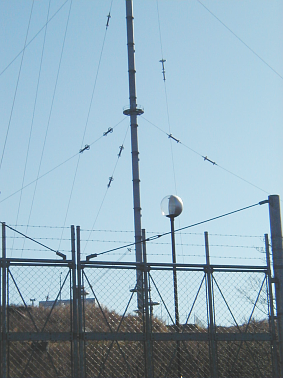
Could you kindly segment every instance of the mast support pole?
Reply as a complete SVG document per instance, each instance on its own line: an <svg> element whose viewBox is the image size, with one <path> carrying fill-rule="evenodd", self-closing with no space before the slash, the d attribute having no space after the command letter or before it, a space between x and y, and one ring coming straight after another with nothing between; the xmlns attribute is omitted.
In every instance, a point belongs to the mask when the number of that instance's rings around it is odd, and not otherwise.
<svg viewBox="0 0 283 378"><path fill-rule="evenodd" d="M129 93L130 107L124 110L124 114L130 116L131 134L132 165L133 189L134 217L135 238L136 248L136 263L142 263L142 237L141 216L140 193L139 164L138 137L137 127L138 128L137 116L143 113L143 109L137 106L136 87L136 81L135 76L136 72L135 67L134 31L133 20L134 20L133 13L133 0L126 0L126 13L127 35L128 63ZM139 311L143 311L142 284L142 271L137 267L137 303Z"/></svg>

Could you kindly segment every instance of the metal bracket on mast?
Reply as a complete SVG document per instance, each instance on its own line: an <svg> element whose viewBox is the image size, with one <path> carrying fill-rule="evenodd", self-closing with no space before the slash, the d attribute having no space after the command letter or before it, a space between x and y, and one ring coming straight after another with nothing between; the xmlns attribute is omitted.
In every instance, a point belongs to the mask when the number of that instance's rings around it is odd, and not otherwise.
<svg viewBox="0 0 283 378"><path fill-rule="evenodd" d="M144 110L140 105L136 105L138 106L134 108L124 107L123 112L123 114L128 116L135 115L140 115L144 114Z"/></svg>

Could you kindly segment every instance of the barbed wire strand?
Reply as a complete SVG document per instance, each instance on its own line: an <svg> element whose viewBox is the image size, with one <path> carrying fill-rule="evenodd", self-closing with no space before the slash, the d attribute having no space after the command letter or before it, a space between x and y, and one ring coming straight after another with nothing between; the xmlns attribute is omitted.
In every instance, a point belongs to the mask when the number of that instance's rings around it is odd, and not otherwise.
<svg viewBox="0 0 283 378"><path fill-rule="evenodd" d="M59 251L57 249L57 251L53 249L48 246L44 245L43 243L39 242L35 239L30 237L10 226L6 224L5 223L5 227L9 228L10 230L14 231L14 232L19 234L25 238L30 240L35 243L51 251L56 253L56 255ZM0 222L3 226L4 222Z"/></svg>
<svg viewBox="0 0 283 378"><path fill-rule="evenodd" d="M96 232L117 233L130 233L134 234L134 230L123 230L101 229L85 229L81 228L80 231L83 232L90 232L88 231ZM250 238L263 238L263 236L261 235L250 235L232 234L228 234L210 233L211 236L231 237ZM43 228L56 229L60 229L64 227L60 226L38 225L29 225L30 228ZM183 235L199 235L203 236L203 233L199 232L183 232ZM147 231L147 234L159 234L159 232L157 231ZM17 227L26 227L26 224L18 224ZM69 229L70 227L65 225L64 229ZM17 226L12 224L9 226L15 227ZM70 240L69 238L65 240Z"/></svg>
<svg viewBox="0 0 283 378"><path fill-rule="evenodd" d="M203 224L222 218L251 208L262 204L260 202L255 204L226 213L206 220L195 223L192 224L175 230L175 234L183 230L197 226ZM136 244L144 242L144 241L149 242L157 239L170 234L172 232L170 231L165 233L155 235L144 240L138 242L134 242L126 245L111 249L97 254L93 254L88 256L88 259L112 252L118 250L136 245Z"/></svg>

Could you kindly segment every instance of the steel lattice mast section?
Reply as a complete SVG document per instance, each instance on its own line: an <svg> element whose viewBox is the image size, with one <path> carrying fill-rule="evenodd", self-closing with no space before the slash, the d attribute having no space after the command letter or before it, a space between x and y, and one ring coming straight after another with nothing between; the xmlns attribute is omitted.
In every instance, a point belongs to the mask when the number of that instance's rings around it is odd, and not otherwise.
<svg viewBox="0 0 283 378"><path fill-rule="evenodd" d="M133 0L126 0L126 13L127 35L128 64L129 86L129 93L130 107L124 110L124 114L130 116L131 136L132 162L133 192L134 214L135 239L136 247L136 262L141 263L142 261L142 246L141 242L142 238L141 217L140 192L139 165L138 136L137 127L138 127L137 118L138 115L143 114L143 109L137 106L135 68L135 51L134 47L133 4ZM140 311L143 307L142 286L142 276L141 271L137 269L137 283L136 287L137 293L138 308Z"/></svg>

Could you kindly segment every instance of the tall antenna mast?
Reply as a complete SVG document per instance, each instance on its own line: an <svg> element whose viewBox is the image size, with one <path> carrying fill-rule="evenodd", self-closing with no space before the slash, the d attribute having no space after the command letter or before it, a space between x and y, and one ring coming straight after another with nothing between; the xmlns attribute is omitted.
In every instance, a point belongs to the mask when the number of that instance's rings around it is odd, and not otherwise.
<svg viewBox="0 0 283 378"><path fill-rule="evenodd" d="M138 138L138 134L137 129L138 125L137 120L137 116L143 114L144 110L137 106L135 68L135 51L134 47L133 2L132 0L126 0L126 12L127 34L128 64L129 86L129 93L130 107L124 110L124 114L130 116L131 136L132 164L133 190L134 217L136 252L136 262L142 262L142 244L141 242L142 238L141 217L140 194L139 163ZM137 285L136 285L138 305L138 310L142 310L143 306L142 289L142 272L137 269Z"/></svg>

